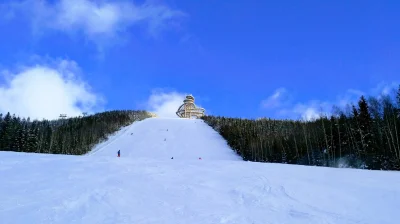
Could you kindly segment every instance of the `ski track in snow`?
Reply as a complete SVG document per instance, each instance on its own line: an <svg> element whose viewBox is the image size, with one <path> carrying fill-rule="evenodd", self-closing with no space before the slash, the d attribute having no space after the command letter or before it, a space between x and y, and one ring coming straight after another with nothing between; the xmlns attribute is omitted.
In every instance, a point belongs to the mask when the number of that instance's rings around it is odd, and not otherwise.
<svg viewBox="0 0 400 224"><path fill-rule="evenodd" d="M369 224L397 224L397 216L400 206L400 172L372 171L247 162L241 161L226 144L222 137L204 123L198 120L150 118L123 128L106 142L99 144L94 153L90 153L85 156L74 156L0 152L0 175L2 179L0 186L0 223L95 223L202 224L208 223L245 224L281 224L285 223L346 224L364 223ZM120 148L122 157L116 157L116 153Z"/></svg>

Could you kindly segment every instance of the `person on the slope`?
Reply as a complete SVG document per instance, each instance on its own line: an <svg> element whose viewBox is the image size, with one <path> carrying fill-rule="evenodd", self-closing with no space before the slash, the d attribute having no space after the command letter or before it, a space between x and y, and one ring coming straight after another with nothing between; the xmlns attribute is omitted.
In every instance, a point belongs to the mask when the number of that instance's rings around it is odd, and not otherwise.
<svg viewBox="0 0 400 224"><path fill-rule="evenodd" d="M118 150L118 157L120 157L120 150Z"/></svg>

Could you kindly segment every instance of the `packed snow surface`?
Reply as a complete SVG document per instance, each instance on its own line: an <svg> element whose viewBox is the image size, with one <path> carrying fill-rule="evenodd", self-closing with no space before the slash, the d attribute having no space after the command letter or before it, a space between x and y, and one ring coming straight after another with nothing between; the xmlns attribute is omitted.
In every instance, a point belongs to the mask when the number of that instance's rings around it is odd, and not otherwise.
<svg viewBox="0 0 400 224"><path fill-rule="evenodd" d="M116 156L119 149L122 157L138 158L142 157L164 159L169 159L173 157L177 159L186 159L190 160L199 158L206 159L231 160L242 160L227 144L225 140L216 132L201 120L195 119L165 118L149 118L131 125L123 129L110 138L107 142L98 145L90 155L103 156Z"/></svg>
<svg viewBox="0 0 400 224"><path fill-rule="evenodd" d="M334 223L341 224L352 223L397 224L400 205L400 172L371 171L348 169L322 168L292 165L257 163L240 161L213 130L198 120L158 119L148 119L124 128L98 147L87 156L73 156L0 152L0 223L10 224L15 223L102 223L195 224L222 223L233 224ZM121 157L116 157L117 150L121 150Z"/></svg>

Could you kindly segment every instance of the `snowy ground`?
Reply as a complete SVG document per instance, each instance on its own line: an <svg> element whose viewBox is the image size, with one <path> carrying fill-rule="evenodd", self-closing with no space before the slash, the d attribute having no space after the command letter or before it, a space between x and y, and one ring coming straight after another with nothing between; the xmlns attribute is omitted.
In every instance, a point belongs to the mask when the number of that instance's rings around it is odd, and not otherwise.
<svg viewBox="0 0 400 224"><path fill-rule="evenodd" d="M203 123L196 121L165 119L149 119L123 129L107 142L102 144L89 156L72 156L32 154L0 152L0 223L111 223L186 224L225 223L229 224L308 223L322 224L327 223L372 223L381 224L390 223L397 224L400 205L400 172L367 171L348 169L320 168L303 166L255 163L240 161L229 150L222 139ZM186 144L189 138L196 137L190 131L199 132L199 139L195 147L190 147ZM121 149L122 157L116 158L116 149ZM169 150L176 156L171 161ZM168 126L168 133L162 132ZM197 160L201 153L202 160Z"/></svg>
<svg viewBox="0 0 400 224"><path fill-rule="evenodd" d="M149 118L124 128L113 136L108 141L98 145L90 155L101 156L116 156L119 149L122 157L141 158L146 158L169 159L173 157L176 159L185 159L190 160L200 158L210 160L210 159L227 160L243 160L233 152L221 136L201 120L194 120L174 118Z"/></svg>

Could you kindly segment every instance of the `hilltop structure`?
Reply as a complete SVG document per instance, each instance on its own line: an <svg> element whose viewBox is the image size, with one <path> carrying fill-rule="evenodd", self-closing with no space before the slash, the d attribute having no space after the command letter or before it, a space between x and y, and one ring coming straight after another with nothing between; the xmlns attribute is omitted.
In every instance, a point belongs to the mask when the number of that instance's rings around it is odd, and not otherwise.
<svg viewBox="0 0 400 224"><path fill-rule="evenodd" d="M184 101L182 102L184 102L178 109L176 113L178 117L183 118L199 118L205 115L205 109L200 107L197 107L194 102L195 100L193 96L191 95L187 95Z"/></svg>

